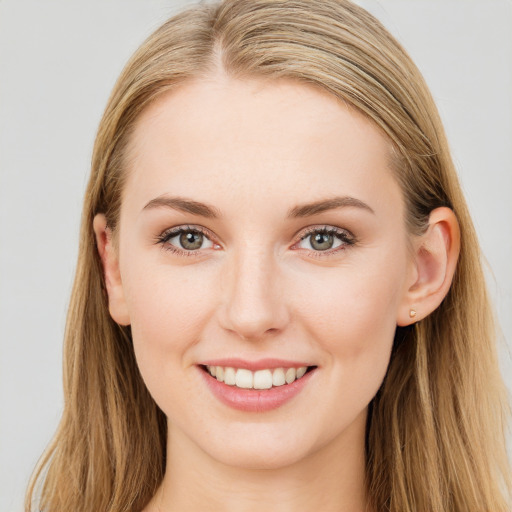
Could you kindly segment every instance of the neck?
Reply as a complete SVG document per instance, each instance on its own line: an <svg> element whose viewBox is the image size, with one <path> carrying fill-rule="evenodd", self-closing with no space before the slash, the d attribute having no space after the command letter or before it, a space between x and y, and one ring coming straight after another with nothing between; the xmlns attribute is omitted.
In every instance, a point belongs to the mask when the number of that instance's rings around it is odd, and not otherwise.
<svg viewBox="0 0 512 512"><path fill-rule="evenodd" d="M341 512L366 512L364 439L366 414L364 414L340 436L308 456L288 466L275 469L253 469L228 466L212 458L192 441L179 428L169 426L166 474L158 492L144 512L166 512L215 510L221 512L260 511L264 506L275 512L309 512L313 510L321 510Z"/></svg>

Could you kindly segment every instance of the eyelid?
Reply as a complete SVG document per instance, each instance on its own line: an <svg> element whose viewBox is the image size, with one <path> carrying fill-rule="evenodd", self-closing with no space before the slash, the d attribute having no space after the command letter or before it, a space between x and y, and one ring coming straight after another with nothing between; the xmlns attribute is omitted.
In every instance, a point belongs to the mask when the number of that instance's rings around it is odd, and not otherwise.
<svg viewBox="0 0 512 512"><path fill-rule="evenodd" d="M335 248L323 251L316 251L308 249L299 249L309 253L316 257L328 257L346 249L357 242L356 238L349 230L330 225L314 225L304 229L296 236L297 240L292 245L292 249L303 240L312 234L322 232L335 235L345 243ZM202 226L188 225L180 225L164 230L156 239L156 243L160 243L164 249L181 255L190 256L197 256L203 254L205 250L188 250L180 248L168 243L169 239L185 231L199 232L213 244L219 246L220 244L216 241L217 237L208 229Z"/></svg>
<svg viewBox="0 0 512 512"><path fill-rule="evenodd" d="M312 256L318 258L334 256L340 252L346 250L357 243L357 239L349 230L335 226L329 225L317 225L308 227L300 233L298 241L294 243L294 247L296 246L306 238L314 233L322 233L331 234L338 237L343 243L337 247L323 251L316 251L308 249L295 249L298 250L303 250L308 252Z"/></svg>
<svg viewBox="0 0 512 512"><path fill-rule="evenodd" d="M325 231L332 232L340 234L344 234L353 239L355 239L354 235L350 231L346 229L335 226L329 225L315 225L304 228L301 232L300 231L298 236L299 240L301 240L313 233Z"/></svg>
<svg viewBox="0 0 512 512"><path fill-rule="evenodd" d="M172 252L181 256L199 256L204 254L204 250L186 250L169 243L170 239L184 232L196 232L201 234L214 245L220 245L216 242L216 238L210 230L201 226L192 225L186 224L188 225L180 225L168 228L155 238L155 244L160 244L162 249Z"/></svg>
<svg viewBox="0 0 512 512"><path fill-rule="evenodd" d="M216 237L211 231L204 227L188 224L184 225L180 225L165 229L158 237L158 239L166 238L170 235L175 235L181 232L186 231L195 231L201 233L211 241L213 242Z"/></svg>

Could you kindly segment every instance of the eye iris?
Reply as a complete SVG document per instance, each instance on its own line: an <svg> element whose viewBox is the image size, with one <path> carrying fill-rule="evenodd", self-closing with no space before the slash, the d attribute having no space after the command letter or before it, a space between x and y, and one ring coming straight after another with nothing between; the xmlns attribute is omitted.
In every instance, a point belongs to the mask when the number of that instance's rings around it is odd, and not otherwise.
<svg viewBox="0 0 512 512"><path fill-rule="evenodd" d="M333 236L329 234L325 233L318 233L311 237L311 246L315 249L322 251L327 250L331 248L333 244Z"/></svg>
<svg viewBox="0 0 512 512"><path fill-rule="evenodd" d="M203 236L201 233L193 232L183 232L180 236L179 240L182 247L187 250L191 250L198 249L201 247L203 240Z"/></svg>

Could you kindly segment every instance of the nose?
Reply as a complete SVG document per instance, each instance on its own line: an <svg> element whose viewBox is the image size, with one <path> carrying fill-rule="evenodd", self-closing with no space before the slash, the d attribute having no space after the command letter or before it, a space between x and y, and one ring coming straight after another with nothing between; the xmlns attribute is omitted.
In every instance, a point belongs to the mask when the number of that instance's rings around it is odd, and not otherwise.
<svg viewBox="0 0 512 512"><path fill-rule="evenodd" d="M247 248L242 254L238 254L231 262L226 262L230 267L225 270L224 292L221 320L223 328L236 334L243 339L252 340L262 339L272 334L276 334L284 329L289 320L289 315L285 298L285 291L277 263L273 255Z"/></svg>

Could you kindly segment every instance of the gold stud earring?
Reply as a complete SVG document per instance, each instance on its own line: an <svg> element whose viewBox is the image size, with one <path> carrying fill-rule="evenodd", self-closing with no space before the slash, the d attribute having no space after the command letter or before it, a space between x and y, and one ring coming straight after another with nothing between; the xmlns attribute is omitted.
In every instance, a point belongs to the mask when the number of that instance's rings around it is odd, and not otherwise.
<svg viewBox="0 0 512 512"><path fill-rule="evenodd" d="M417 313L414 309L410 309L409 314L410 318L414 318L415 317Z"/></svg>

